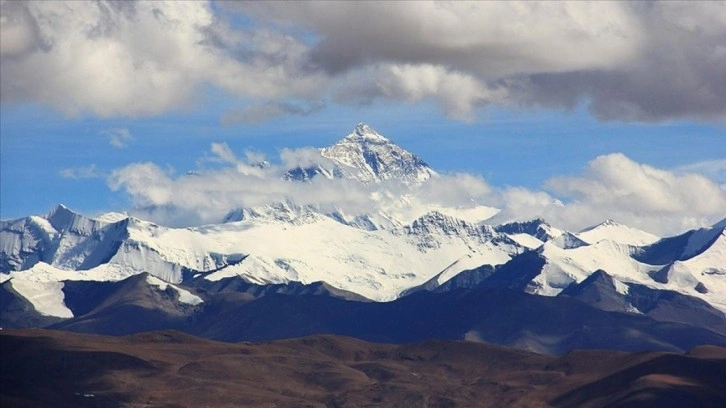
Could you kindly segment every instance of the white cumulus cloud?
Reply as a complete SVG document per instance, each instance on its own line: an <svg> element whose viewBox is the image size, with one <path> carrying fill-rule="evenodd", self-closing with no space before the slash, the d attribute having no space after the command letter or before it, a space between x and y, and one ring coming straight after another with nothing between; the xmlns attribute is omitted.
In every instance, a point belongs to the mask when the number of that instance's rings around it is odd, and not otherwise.
<svg viewBox="0 0 726 408"><path fill-rule="evenodd" d="M726 192L711 180L698 173L679 173L638 163L620 153L600 156L589 162L580 176L554 177L545 184L550 193L530 191L522 188L509 189L503 192L501 200L504 210L498 217L505 219L522 219L540 216L558 225L577 230L596 224L608 218L658 234L669 234L681 232L687 229L708 226L726 217Z"/></svg>
<svg viewBox="0 0 726 408"><path fill-rule="evenodd" d="M541 191L518 187L496 188L480 176L463 173L442 175L419 185L407 185L394 180L378 183L363 184L354 180L317 177L306 183L283 180L283 174L292 167L333 166L316 149L308 148L281 151L278 165L256 166L260 157L252 153L247 159L239 159L226 144L213 144L212 149L222 167L202 168L192 174L176 175L151 163L134 163L114 171L107 180L111 190L122 190L131 200L135 208L132 212L143 218L171 225L188 225L218 222L230 211L242 207L253 207L283 201L291 201L302 206L311 205L325 212L340 210L347 214L369 214L384 210L415 217L434 208L470 207L476 205L486 205L500 208L501 212L489 222L496 223L541 217L555 225L573 231L597 224L608 218L658 234L674 234L689 229L711 225L726 217L726 192L711 180L697 173L679 173L638 163L619 153L600 156L589 162L580 175L551 178Z"/></svg>
<svg viewBox="0 0 726 408"><path fill-rule="evenodd" d="M316 74L300 76L301 55L305 48L301 41L277 32L232 30L207 2L159 2L155 1L123 2L100 1L96 2L23 2L3 1L1 18L2 62L1 96L3 102L36 102L50 105L71 116L89 113L101 117L134 117L156 115L191 106L195 95L207 84L243 98L292 97L311 94L318 87Z"/></svg>

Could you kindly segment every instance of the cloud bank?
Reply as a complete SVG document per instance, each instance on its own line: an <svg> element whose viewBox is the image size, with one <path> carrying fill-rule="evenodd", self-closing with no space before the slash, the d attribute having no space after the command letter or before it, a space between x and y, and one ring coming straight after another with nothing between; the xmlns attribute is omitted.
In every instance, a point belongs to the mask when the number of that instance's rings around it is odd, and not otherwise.
<svg viewBox="0 0 726 408"><path fill-rule="evenodd" d="M572 177L558 177L550 179L541 191L519 187L493 188L481 177L468 174L451 174L433 178L422 184L408 185L393 180L381 183L363 184L354 180L316 177L310 182L285 181L281 175L293 166L331 165L316 149L283 150L280 155L280 164L260 166L259 155L251 154L241 160L226 144L211 145L211 155L205 159L221 165L215 168L201 168L192 174L176 175L151 163L135 163L113 171L106 181L112 190L125 192L135 208L131 214L166 225L185 226L219 222L230 210L260 206L274 202L287 201L302 206L311 205L325 212L339 210L350 215L389 212L408 222L434 208L471 207L475 205L486 205L500 208L501 212L488 222L493 223L542 217L556 226L575 231L597 224L609 218L659 234L674 234L693 228L711 225L726 216L726 192L719 185L699 174L669 171L638 163L619 153L600 156L589 162L580 175Z"/></svg>
<svg viewBox="0 0 726 408"><path fill-rule="evenodd" d="M558 225L578 229L598 223L609 218L659 234L680 232L692 228L708 226L726 217L726 191L712 180L696 173L670 171L635 162L621 153L615 153L597 157L588 163L581 175L574 177L556 177L548 180L545 187L552 194L526 191L519 189L504 191L504 215L520 218L520 212L532 211ZM510 203L523 203L528 205L512 208Z"/></svg>
<svg viewBox="0 0 726 408"><path fill-rule="evenodd" d="M1 101L46 103L69 115L89 114L103 117L156 115L190 106L200 91L210 86L245 101L247 107L229 111L222 120L228 124L259 122L283 115L305 115L318 111L330 103L369 104L380 100L412 103L434 100L445 115L458 120L473 120L480 108L493 105L521 108L569 109L584 103L595 116L608 120L656 122L677 119L716 121L726 118L726 3L720 2L356 2L157 2L3 2L0 30L2 63Z"/></svg>

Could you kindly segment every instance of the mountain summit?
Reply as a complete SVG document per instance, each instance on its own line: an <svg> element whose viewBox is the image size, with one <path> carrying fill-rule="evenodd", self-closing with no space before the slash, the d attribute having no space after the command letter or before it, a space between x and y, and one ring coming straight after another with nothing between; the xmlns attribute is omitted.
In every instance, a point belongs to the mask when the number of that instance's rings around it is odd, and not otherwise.
<svg viewBox="0 0 726 408"><path fill-rule="evenodd" d="M332 161L334 168L327 170L323 164L304 169L300 168L292 169L287 173L286 178L305 182L315 176L322 175L329 178L340 177L358 180L363 183L371 183L394 179L399 179L406 182L423 182L437 174L421 158L402 148L364 123L359 123L351 133L330 147L320 149L321 158Z"/></svg>
<svg viewBox="0 0 726 408"><path fill-rule="evenodd" d="M389 139L382 135L365 123L361 122L355 128L352 133L351 133L339 142L340 143L344 142L353 143L392 143Z"/></svg>
<svg viewBox="0 0 726 408"><path fill-rule="evenodd" d="M593 244L606 239L623 244L640 246L654 243L661 238L644 231L625 225L619 223L611 219L609 219L597 225L583 230L577 234L578 238L588 243Z"/></svg>
<svg viewBox="0 0 726 408"><path fill-rule="evenodd" d="M402 148L364 123L359 123L353 132L332 146L321 150L322 156L331 160L339 165L343 174L356 179L364 183L377 182L392 179L400 179L408 181L424 181L436 174L422 159Z"/></svg>

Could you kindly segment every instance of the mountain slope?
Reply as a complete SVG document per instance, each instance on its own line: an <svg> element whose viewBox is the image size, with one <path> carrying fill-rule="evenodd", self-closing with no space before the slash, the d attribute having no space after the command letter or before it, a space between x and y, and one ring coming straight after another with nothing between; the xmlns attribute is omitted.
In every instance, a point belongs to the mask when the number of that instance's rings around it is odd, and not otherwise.
<svg viewBox="0 0 726 408"><path fill-rule="evenodd" d="M541 218L520 222L511 222L499 225L495 227L497 231L511 235L526 234L542 242L548 242L560 236L564 232L553 227Z"/></svg>
<svg viewBox="0 0 726 408"><path fill-rule="evenodd" d="M653 264L665 264L672 263L676 261L686 261L699 255L705 252L712 247L720 248L722 244L724 235L726 230L726 219L708 228L703 228L692 230L676 236L664 238L650 245L645 246L635 253L634 257L642 262ZM721 250L713 255L717 257L722 255Z"/></svg>
<svg viewBox="0 0 726 408"><path fill-rule="evenodd" d="M654 289L647 286L634 283L624 283L614 278L603 271L597 271L581 282L570 285L558 295L571 297L603 310L615 311L641 314L660 321L684 323L705 327L726 335L726 318L723 313L699 298L685 295L675 291Z"/></svg>
<svg viewBox="0 0 726 408"><path fill-rule="evenodd" d="M603 240L608 240L622 244L640 246L651 244L659 240L659 237L644 231L625 225L616 222L612 220L607 220L602 223L584 230L577 234L577 237L588 243L593 244Z"/></svg>
<svg viewBox="0 0 726 408"><path fill-rule="evenodd" d="M482 282L489 287L514 288L536 294L555 296L571 285L582 282L597 271L604 271L618 282L643 286L653 290L674 291L684 295L699 298L722 311L726 310L726 268L726 237L723 226L719 224L711 228L696 230L675 237L662 239L653 244L641 247L623 244L608 240L601 240L594 244L565 248L547 242L534 250L515 257L509 263L496 267L494 272ZM680 260L683 253L689 253L690 259ZM532 262L521 262L519 258L528 258ZM700 245L693 245L695 235ZM538 262L533 261L535 256L539 258ZM668 262L660 265L654 262Z"/></svg>
<svg viewBox="0 0 726 408"><path fill-rule="evenodd" d="M63 288L65 303L78 317L55 324L51 327L63 329L69 322L73 322L74 330L79 332L102 333L116 335L163 329L182 328L186 325L188 320L203 303L201 298L184 289L167 284L148 274L139 274L118 282L90 282L86 281L66 282Z"/></svg>
<svg viewBox="0 0 726 408"><path fill-rule="evenodd" d="M36 305L24 295L20 293L11 285L11 281L9 280L0 284L0 327L7 328L44 327L63 320L64 318L41 313Z"/></svg>
<svg viewBox="0 0 726 408"><path fill-rule="evenodd" d="M725 350L714 347L700 347L685 355L662 353L633 354L602 351L577 351L562 357L550 357L486 344L434 340L405 345L369 343L344 337L324 335L259 344L232 344L209 341L172 331L155 332L125 337L110 337L37 330L7 331L0 333L0 347L14 351L5 356L1 375L0 402L5 406L37 406L76 407L165 405L179 407L215 406L220 407L258 406L293 407L353 406L400 407L418 406L441 407L510 407L557 406L618 407L634 406L683 407L716 407L726 396L721 383L726 357Z"/></svg>
<svg viewBox="0 0 726 408"><path fill-rule="evenodd" d="M0 221L0 272L28 269L38 262L44 262L65 270L85 270L108 261L118 249L120 242L126 238L126 219L112 224L86 217L72 211L60 204L44 217L33 216L13 221Z"/></svg>
<svg viewBox="0 0 726 408"><path fill-rule="evenodd" d="M297 337L319 333L346 335L370 341L405 343L433 338L483 341L548 354L562 354L574 348L586 348L637 351L653 350L684 351L701 344L726 346L726 335L696 324L701 320L694 320L693 324L656 321L645 316L603 311L568 297L542 297L510 290L481 288L438 293L420 292L389 302L357 302L329 296L268 294L254 299L243 296L209 296L188 319L180 320L177 315L168 315L155 323L160 327L174 327L202 337L227 341L262 341ZM134 314L117 312L122 304L114 304L52 326L63 330L99 333L128 334L149 330L145 324L137 323ZM152 316L156 319L161 318L158 313Z"/></svg>

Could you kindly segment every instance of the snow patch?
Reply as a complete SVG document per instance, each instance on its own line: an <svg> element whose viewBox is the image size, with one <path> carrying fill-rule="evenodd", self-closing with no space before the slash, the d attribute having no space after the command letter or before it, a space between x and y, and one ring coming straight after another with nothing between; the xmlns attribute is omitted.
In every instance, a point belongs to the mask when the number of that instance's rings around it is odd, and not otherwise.
<svg viewBox="0 0 726 408"><path fill-rule="evenodd" d="M38 313L45 316L51 316L63 318L70 318L74 317L73 312L64 304L64 294L62 290L64 286L63 282L51 281L44 282L27 280L14 278L10 280L10 284L15 291L30 302Z"/></svg>
<svg viewBox="0 0 726 408"><path fill-rule="evenodd" d="M618 279L612 278L612 279L616 292L624 295L628 295L629 291L629 286Z"/></svg>
<svg viewBox="0 0 726 408"><path fill-rule="evenodd" d="M535 249L543 245L543 242L536 238L528 234L524 233L517 234L508 234L509 237L519 244L527 248L531 249Z"/></svg>
<svg viewBox="0 0 726 408"><path fill-rule="evenodd" d="M33 223L44 231L47 235L55 235L59 233L51 224L47 219L37 216L28 216L28 220Z"/></svg>
<svg viewBox="0 0 726 408"><path fill-rule="evenodd" d="M178 293L179 297L178 299L180 303L183 303L193 305L197 305L203 303L203 300L199 297L186 290L180 288L174 285L168 283L160 279L150 275L147 275L146 280L149 284L157 287L163 291L170 287Z"/></svg>
<svg viewBox="0 0 726 408"><path fill-rule="evenodd" d="M110 213L105 213L95 217L96 220L107 223L115 223L129 218L130 217L126 214L118 212L108 212Z"/></svg>
<svg viewBox="0 0 726 408"><path fill-rule="evenodd" d="M501 211L497 208L480 205L479 206L469 207L435 207L430 209L441 212L452 217L466 221L473 224L477 224L491 218Z"/></svg>

